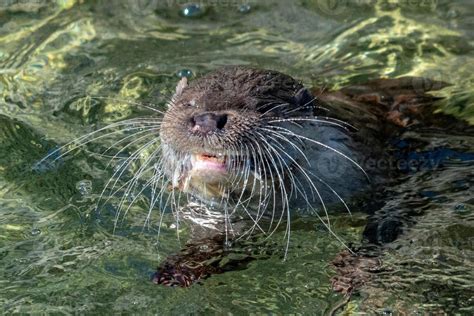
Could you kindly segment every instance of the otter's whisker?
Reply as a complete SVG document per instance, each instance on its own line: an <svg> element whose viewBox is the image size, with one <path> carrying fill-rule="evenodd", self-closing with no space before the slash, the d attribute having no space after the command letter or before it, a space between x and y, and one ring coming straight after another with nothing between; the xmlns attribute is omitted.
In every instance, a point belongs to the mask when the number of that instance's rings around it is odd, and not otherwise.
<svg viewBox="0 0 474 316"><path fill-rule="evenodd" d="M121 177L125 172L134 160L136 160L141 152L142 151L136 151L137 155L133 154L121 163L119 168L116 169L113 174L109 179L103 189L99 197L98 204L96 208L97 209L99 208L100 204L99 204L105 192L109 187L110 183L115 179L115 181L110 189L113 190ZM128 147L135 143L139 142L143 139L145 139L153 134L146 134L148 135L142 136L130 143L123 147L116 153L107 166L108 167L111 162L122 152Z"/></svg>
<svg viewBox="0 0 474 316"><path fill-rule="evenodd" d="M279 138L289 144L299 152L305 160L305 161L308 165L308 167L312 167L305 153L293 142L283 135L280 135L280 133L273 131L267 131L270 133L265 135L272 140L279 148L282 152L285 152L284 146L276 139L272 136L275 136ZM289 175L292 181L291 185L295 184L295 179L287 163L285 163L288 175ZM283 159L280 154L280 158L284 161L284 159Z"/></svg>
<svg viewBox="0 0 474 316"><path fill-rule="evenodd" d="M259 193L257 213L255 217L251 214L247 207L252 200L256 193L257 183L258 178L261 178L261 176L255 176L256 173L261 173L259 165L256 161L257 156L254 154L252 154L253 164L259 170L255 170L253 178L252 187L249 195L246 200L240 202L240 199L243 195L244 192L241 192L241 196L238 202L247 214L253 223L252 227L241 236L242 237L254 230L256 228L258 228L260 232L265 233L261 226L258 224L259 218L259 214L261 209L265 209L266 202L264 202L268 197L269 192L267 192L265 196L262 200L262 190L265 190L264 185L260 184L259 189ZM250 165L247 165L246 170L246 174L245 183L248 183L248 179L250 176ZM249 146L245 145L245 149L248 156L250 153ZM255 154L253 147L252 150ZM246 187L246 185L243 186Z"/></svg>
<svg viewBox="0 0 474 316"><path fill-rule="evenodd" d="M62 150L72 145L75 145L79 147L102 138L108 137L115 134L123 132L122 130L112 132L89 139L88 138L93 136L108 129L124 126L132 126L135 124L156 124L154 120L151 120L148 122L143 121L143 119L131 119L119 122L111 124L77 138L69 142L47 155L37 163L41 164L52 156L55 155ZM54 162L60 159L77 148L73 148L62 153L58 156L53 159L53 163Z"/></svg>
<svg viewBox="0 0 474 316"><path fill-rule="evenodd" d="M146 217L144 223L142 230L144 230L146 226L150 227L150 221L152 210L154 207L156 203L156 189L157 191L159 181L158 180L159 178L164 179L162 171L158 168L158 164L153 165L154 172L153 170L153 175L151 178L153 182L151 186L151 196L149 205L149 209ZM160 209L158 212L161 213Z"/></svg>
<svg viewBox="0 0 474 316"><path fill-rule="evenodd" d="M284 141L290 145L290 146L298 151L304 159L308 165L310 168L311 166L311 164L307 156L302 150L302 149L297 146L296 143L292 142L289 138L282 134L274 131L262 128L261 130L265 131L270 133L270 135L273 135ZM279 142L272 137L272 138L275 142L279 143Z"/></svg>
<svg viewBox="0 0 474 316"><path fill-rule="evenodd" d="M285 235L283 236L287 237L287 241L285 251L285 260L288 252L291 232L290 220L291 222L290 214L289 199L287 193L286 195L286 190L282 184L284 180L280 180L280 189L284 198L283 201L283 210L287 209L286 210L287 220L287 225L285 231ZM269 235L267 239L274 233L281 223L281 222L283 218L283 214L286 212L282 212L278 221L276 225L275 224L275 229L269 233ZM276 150L267 142L268 146L276 155L279 159L281 165L282 158ZM272 217L270 227L272 226L273 220L273 214ZM288 168L288 167L285 163L285 168ZM281 168L284 168L282 165ZM293 191L293 187L292 185L292 189Z"/></svg>
<svg viewBox="0 0 474 316"><path fill-rule="evenodd" d="M134 194L134 196L133 200L129 203L127 208L125 209L124 214L122 218L125 219L125 217L130 209L135 203L141 195L148 187L154 183L154 179L152 176L142 187L140 191L136 194ZM149 164L147 163L143 163L145 164L140 167L140 169L143 168L143 170L138 172L137 181L145 171L146 173L152 169L156 170L153 166L149 168L145 167ZM156 152L152 155L153 157L155 153L156 155ZM136 186L136 185L137 184L133 185Z"/></svg>
<svg viewBox="0 0 474 316"><path fill-rule="evenodd" d="M306 121L320 123L337 126L347 131L349 131L348 126L354 129L356 129L356 128L349 124L343 121L333 119L331 120L327 120L327 118L322 119L320 118L308 118L293 117L289 118L284 118L272 119L268 120L268 123L272 123L293 122L299 122Z"/></svg>
<svg viewBox="0 0 474 316"><path fill-rule="evenodd" d="M165 112L159 110L153 107L154 105L155 104L147 103L142 103L126 99L122 99L114 97L100 96L88 96L88 98L95 99L102 99L114 101L128 103L126 104L136 105L142 107L143 107L152 111L163 115Z"/></svg>
<svg viewBox="0 0 474 316"><path fill-rule="evenodd" d="M327 223L321 218L317 212L315 213L320 221L337 240L352 253L352 251L339 236L333 232L330 226L329 216L321 196L318 191L318 190L314 185L312 181L309 177L304 171L299 164L297 164L300 169L305 175L307 179L307 181L309 181L316 191L325 211L325 214L328 221ZM310 202L307 200L306 195L303 195L306 201L308 207L310 207L313 211L314 212L315 211ZM288 238L285 254L285 259L288 249L289 244L289 240ZM287 225L288 233L291 227ZM347 208L347 206L343 200L341 198L341 200ZM339 195L333 190L333 191L339 198ZM290 215L288 212L288 220Z"/></svg>
<svg viewBox="0 0 474 316"><path fill-rule="evenodd" d="M240 178L244 177L242 189L239 197L234 207L232 212L229 214L231 215L235 212L238 207L242 206L244 210L257 227L261 230L260 225L259 227L258 223L253 217L244 205L244 203L247 201L242 201L245 192L245 188L247 187L249 175L250 173L250 166L247 165L242 173L242 177L241 175ZM253 188L250 197L246 200L250 201L253 195ZM233 181L238 180L239 183L243 179L237 180L239 179L234 179L235 180ZM255 184L256 179L254 177L254 186ZM235 183L236 182L233 182L232 188L235 184Z"/></svg>
<svg viewBox="0 0 474 316"><path fill-rule="evenodd" d="M283 205L283 210L286 210L287 217L289 217L289 198L285 188L283 184L284 183L284 179L282 174L280 174L277 164L270 152L269 149L271 149L275 152L272 146L268 144L268 142L263 138L265 137L261 137L266 145L263 147L265 151L268 155L264 155L271 171L270 162L275 168L275 169L279 183L280 191L282 199ZM267 238L269 238L276 229L277 229L281 222L285 213L286 212L281 212L280 216L274 230L271 232ZM273 209L272 214L270 225L270 230L274 220L275 209ZM285 238L287 233L285 232ZM281 165L282 169L284 167Z"/></svg>
<svg viewBox="0 0 474 316"><path fill-rule="evenodd" d="M275 106L271 107L274 103L267 103L262 106L270 106L270 107L268 110L260 114L261 119L262 118L266 116L265 115L271 112L273 112L279 108L282 108L289 105L288 103L284 103L278 104Z"/></svg>
<svg viewBox="0 0 474 316"><path fill-rule="evenodd" d="M274 233L279 226L283 218L283 216L286 212L287 219L287 223L285 231L284 239L286 236L287 240L285 249L284 260L286 260L288 252L290 240L291 232L291 221L290 210L289 199L288 195L284 186L284 181L283 176L279 174L278 168L275 161L270 153L269 149L270 149L277 154L277 157L281 158L278 153L265 139L265 142L267 145L265 149L269 155L266 157L271 157L273 164L276 168L277 175L279 179L280 183L280 191L282 195L283 199L283 210L277 223L274 230L270 233L267 239ZM272 215L271 226L273 222L273 213Z"/></svg>
<svg viewBox="0 0 474 316"><path fill-rule="evenodd" d="M295 133L288 129L281 127L272 125L271 128L275 128L276 129L281 130L281 133L303 139L313 143L330 150L334 152L343 157L349 161L362 171L366 178L370 181L370 179L368 175L364 169L355 161L343 153L336 149L332 147L320 142L310 138Z"/></svg>
<svg viewBox="0 0 474 316"><path fill-rule="evenodd" d="M256 132L260 139L266 146L262 146L268 155L266 155L269 164L273 165L275 168L280 186L281 195L284 200L285 205L289 199L287 192L283 185L284 181L283 175L285 168L289 168L281 157L277 152L273 150L273 146L271 146L262 134ZM280 173L277 162L275 160L269 149L278 155L275 156L278 158L280 167L282 171ZM272 213L272 217L270 223L270 227L273 225L275 208ZM282 219L281 215L276 227L278 227ZM274 200L274 206L276 203ZM285 164L285 167L282 165ZM290 195L291 197L291 192Z"/></svg>
<svg viewBox="0 0 474 316"><path fill-rule="evenodd" d="M123 143L129 139L131 138L135 138L139 135L153 131L159 131L160 126L154 126L144 129L142 128L144 127L138 128L137 127L138 131L132 134L122 138L106 148L101 154L102 156L116 146ZM117 155L116 154L112 157L111 155L112 159L116 159ZM154 135L150 133L149 135ZM119 151L122 152L123 150ZM126 130L129 131L131 130Z"/></svg>
<svg viewBox="0 0 474 316"><path fill-rule="evenodd" d="M319 191L307 173L297 161L290 155L284 151L282 149L282 153L286 155L294 164L306 178L308 182L315 191L320 201L325 212L326 216L328 220L328 224L330 227L329 221L329 217L326 206ZM272 148L275 150L277 149Z"/></svg>
<svg viewBox="0 0 474 316"><path fill-rule="evenodd" d="M316 177L316 179L325 185L339 200L344 206L348 212L351 217L352 215L350 209L347 204L337 192L326 182L323 179L311 172L309 172L312 176Z"/></svg>
<svg viewBox="0 0 474 316"><path fill-rule="evenodd" d="M132 141L121 147L119 151L114 154L107 165L106 168L108 168L113 161L114 160L118 158L118 156L128 148L135 144L140 142L145 139L151 136L156 136L156 134L152 132L158 131L158 128L155 127L140 131L129 136L131 137L135 137L136 138ZM137 138L136 137L142 134L146 134ZM124 138L123 137L122 139L117 142L120 142L124 140ZM138 159L137 157L133 159L131 160L134 160Z"/></svg>
<svg viewBox="0 0 474 316"><path fill-rule="evenodd" d="M130 194L131 190L134 186L138 179L141 174L140 171L141 171L145 168L147 164L143 164L139 169L139 172L133 176L133 180L128 186L119 204L116 218L118 219L126 197ZM147 150L149 148L154 144L158 142L160 140L157 138L150 141L134 152L131 157L137 157ZM114 184L112 188L113 191L113 189L123 173L125 169L128 169L133 161L128 158L124 161L127 162L126 166L117 179ZM117 224L117 220L115 224L114 226L118 225ZM148 160L146 161L149 161L149 157Z"/></svg>
<svg viewBox="0 0 474 316"><path fill-rule="evenodd" d="M312 209L312 214L315 214L321 222L329 232L334 237L341 243L343 247L347 249L352 255L355 255L354 251L346 244L346 242L333 231L330 226L328 226L320 216L316 210Z"/></svg>
<svg viewBox="0 0 474 316"><path fill-rule="evenodd" d="M271 185L270 191L272 192L273 200L273 204L272 217L274 216L276 204L276 196L275 181L273 173L269 162L265 152L263 150L258 141L254 141L253 143L256 147L255 152L257 153L261 160L263 169L263 174L264 180L268 176L270 177L270 181ZM262 209L261 215L259 215L261 210L260 206L257 215L257 221L260 221L264 214L263 210Z"/></svg>
<svg viewBox="0 0 474 316"><path fill-rule="evenodd" d="M252 158L254 161L254 165L258 170L260 181L258 196L258 202L257 213L255 217L251 217L254 223L248 230L243 233L239 239L248 234L250 234L257 226L261 231L262 229L258 223L260 219L260 211L265 208L267 198L268 200L269 193L266 189L266 185L264 183L261 178L266 176L266 168L261 169L260 167L261 165L257 163L257 158L258 156L256 150L253 145L253 140L249 144L252 154ZM252 196L254 192L255 184L252 189ZM254 185L256 182L257 178L254 176ZM248 212L246 207L244 205L244 210ZM265 190L265 197L263 194L263 190Z"/></svg>

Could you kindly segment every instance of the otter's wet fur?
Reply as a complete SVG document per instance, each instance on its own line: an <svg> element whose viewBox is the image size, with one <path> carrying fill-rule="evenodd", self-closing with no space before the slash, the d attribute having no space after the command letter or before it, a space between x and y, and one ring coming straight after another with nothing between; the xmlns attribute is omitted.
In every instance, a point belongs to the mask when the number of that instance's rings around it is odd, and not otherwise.
<svg viewBox="0 0 474 316"><path fill-rule="evenodd" d="M291 216L291 209L306 210L311 209L316 214L319 207L323 215L327 213L326 203L338 202L348 208L344 200L368 187L369 182L367 172L356 161L359 155L353 148L362 147L351 136L355 130L348 122L329 117L319 101L299 82L287 75L275 71L237 67L226 67L187 84L186 78L181 81L164 116L160 131L162 154L162 169L177 190L187 193L203 202L223 209L224 222L228 223L224 233L232 231L232 214L241 210L254 222L249 231L257 229L264 233L262 218L271 218L266 232L270 234L284 219L289 220ZM221 157L226 169L223 174L194 168L195 160L202 155L215 158ZM349 182L341 182L341 177L350 178ZM364 154L371 155L368 147ZM334 166L339 170L329 170Z"/></svg>
<svg viewBox="0 0 474 316"><path fill-rule="evenodd" d="M200 264L198 270L191 269L186 263L211 257L213 252L203 254L196 250L203 243L213 244L217 250L231 239L238 239L256 232L270 236L283 222L286 228L287 245L290 240L291 218L297 213L305 213L319 218L332 233L327 214L329 204L338 205L350 212L350 198L366 192L375 192L374 186L380 186L391 178L390 172L365 163L369 159L390 159L388 141L404 128L421 123L424 113L433 112L429 107L437 98L425 93L427 89L416 85L418 78L408 77L390 80L379 80L334 91L308 90L298 81L289 76L276 71L242 67L225 67L188 83L184 77L179 83L165 113L148 104L136 103L151 110L153 115L116 122L64 145L60 156L48 155L56 160L78 147L98 139L125 134L122 138L110 144L103 153L119 147L112 160L133 149L132 153L117 167L100 195L98 209L118 193L122 195L118 204L117 221L143 196L148 197L148 221L152 212L162 212L169 206L178 218L186 218L197 223L192 245L188 250L164 262L155 278L155 282L185 286L212 273L219 273L223 269L207 269ZM396 231L384 241L393 240L400 231ZM436 114L427 124L438 124ZM437 83L432 88L441 89L445 84ZM376 231L371 238L377 240L380 232ZM445 123L449 121L443 116L439 119ZM196 168L200 164L210 168ZM133 175L124 180L128 172Z"/></svg>

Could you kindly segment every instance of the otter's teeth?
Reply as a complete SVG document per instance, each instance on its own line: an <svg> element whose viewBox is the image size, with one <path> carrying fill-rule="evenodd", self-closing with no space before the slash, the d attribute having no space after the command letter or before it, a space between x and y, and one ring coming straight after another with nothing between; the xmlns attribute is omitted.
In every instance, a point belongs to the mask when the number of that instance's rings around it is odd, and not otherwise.
<svg viewBox="0 0 474 316"><path fill-rule="evenodd" d="M224 164L226 159L226 156L222 154L213 155L209 154L196 154L198 155L193 155L195 160L206 161L211 161Z"/></svg>
<svg viewBox="0 0 474 316"><path fill-rule="evenodd" d="M225 171L226 167L226 156L221 154L222 155L215 155L204 153L206 154L192 154L192 162L193 170L204 170L212 172L216 171L221 172Z"/></svg>

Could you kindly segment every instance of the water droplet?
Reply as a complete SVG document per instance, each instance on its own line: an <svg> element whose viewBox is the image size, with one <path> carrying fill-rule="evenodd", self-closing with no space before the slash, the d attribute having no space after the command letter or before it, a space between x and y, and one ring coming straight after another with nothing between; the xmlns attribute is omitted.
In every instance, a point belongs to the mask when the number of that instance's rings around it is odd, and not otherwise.
<svg viewBox="0 0 474 316"><path fill-rule="evenodd" d="M456 205L455 204L454 211L457 213L462 214L467 212L468 211L468 207L467 209L465 205L466 204L460 203Z"/></svg>
<svg viewBox="0 0 474 316"><path fill-rule="evenodd" d="M130 193L126 195L128 202L134 202L134 201L136 198L136 194L131 192L132 193Z"/></svg>
<svg viewBox="0 0 474 316"><path fill-rule="evenodd" d="M459 17L460 13L457 9L452 9L447 12L447 18L451 19L455 19L455 18Z"/></svg>
<svg viewBox="0 0 474 316"><path fill-rule="evenodd" d="M37 228L33 229L32 229L30 233L32 236L37 236L41 234L41 230Z"/></svg>
<svg viewBox="0 0 474 316"><path fill-rule="evenodd" d="M393 312L389 309L385 309L382 311L382 315L386 315L389 316L393 315Z"/></svg>
<svg viewBox="0 0 474 316"><path fill-rule="evenodd" d="M91 194L92 188L92 182L89 180L82 180L76 183L76 188L82 196Z"/></svg>
<svg viewBox="0 0 474 316"><path fill-rule="evenodd" d="M183 16L188 17L198 17L203 15L204 11L203 7L200 5L195 3L191 3L183 7L181 12Z"/></svg>
<svg viewBox="0 0 474 316"><path fill-rule="evenodd" d="M182 69L178 71L177 74L178 77L182 78L184 77L189 78L193 76L193 74L192 70L188 69Z"/></svg>
<svg viewBox="0 0 474 316"><path fill-rule="evenodd" d="M250 12L252 8L249 4L242 4L238 7L238 11L241 13L245 14Z"/></svg>
<svg viewBox="0 0 474 316"><path fill-rule="evenodd" d="M207 245L200 245L199 248L201 251L207 251L209 248L209 246Z"/></svg>
<svg viewBox="0 0 474 316"><path fill-rule="evenodd" d="M61 148L54 148L56 149L49 150L46 156L44 157L40 160L35 163L32 167L33 171L41 173L44 172L49 171L53 169L58 167L63 161L61 153Z"/></svg>

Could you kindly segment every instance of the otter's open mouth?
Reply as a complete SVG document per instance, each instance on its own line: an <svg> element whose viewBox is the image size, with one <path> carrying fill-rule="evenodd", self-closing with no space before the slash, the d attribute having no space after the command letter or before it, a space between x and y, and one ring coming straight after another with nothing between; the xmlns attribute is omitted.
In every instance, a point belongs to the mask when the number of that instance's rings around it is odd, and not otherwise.
<svg viewBox="0 0 474 316"><path fill-rule="evenodd" d="M220 154L215 155L206 153L202 154L193 154L191 159L193 171L205 172L209 172L226 173L227 171L226 163L227 161L227 156Z"/></svg>
<svg viewBox="0 0 474 316"><path fill-rule="evenodd" d="M251 169L253 165L250 159L242 160L240 156L234 155L227 153L225 154L217 153L200 152L189 154L185 170L181 168L181 173L179 178L179 182L174 185L182 191L191 193L195 196L210 202L214 199L224 197L229 195L231 190L237 190L239 195L244 188L241 185L248 182L250 186L255 186L254 174ZM244 177L252 177L252 179L243 181Z"/></svg>

